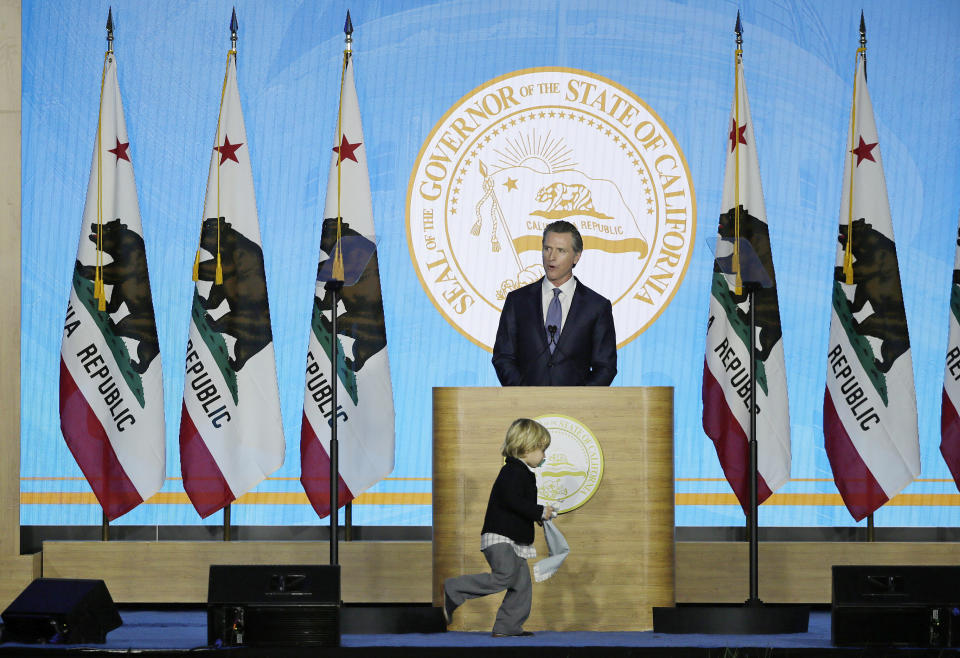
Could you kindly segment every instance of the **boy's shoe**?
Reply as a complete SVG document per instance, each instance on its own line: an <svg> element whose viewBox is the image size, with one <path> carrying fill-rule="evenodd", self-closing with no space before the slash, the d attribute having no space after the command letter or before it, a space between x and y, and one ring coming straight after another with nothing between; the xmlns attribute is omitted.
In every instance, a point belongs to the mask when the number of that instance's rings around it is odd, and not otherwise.
<svg viewBox="0 0 960 658"><path fill-rule="evenodd" d="M526 630L513 634L492 632L492 636L497 638L510 637L529 637L534 635L534 633Z"/></svg>

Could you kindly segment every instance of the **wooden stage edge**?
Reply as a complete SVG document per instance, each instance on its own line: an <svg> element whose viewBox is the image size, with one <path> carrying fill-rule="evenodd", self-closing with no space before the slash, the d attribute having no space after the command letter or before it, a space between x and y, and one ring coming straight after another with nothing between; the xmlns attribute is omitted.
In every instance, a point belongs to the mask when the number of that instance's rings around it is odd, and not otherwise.
<svg viewBox="0 0 960 658"><path fill-rule="evenodd" d="M326 542L45 542L43 553L0 559L0 610L6 607L33 577L88 578L103 579L117 603L206 603L208 571L210 564L327 564L329 552ZM960 565L960 543L914 542L764 542L760 544L760 598L766 602L828 604L831 596L831 564ZM430 542L363 542L340 542L340 561L343 568L342 595L345 602L388 602L427 603L431 601L432 551ZM678 603L741 602L748 597L748 545L743 542L677 542L676 547L676 597Z"/></svg>

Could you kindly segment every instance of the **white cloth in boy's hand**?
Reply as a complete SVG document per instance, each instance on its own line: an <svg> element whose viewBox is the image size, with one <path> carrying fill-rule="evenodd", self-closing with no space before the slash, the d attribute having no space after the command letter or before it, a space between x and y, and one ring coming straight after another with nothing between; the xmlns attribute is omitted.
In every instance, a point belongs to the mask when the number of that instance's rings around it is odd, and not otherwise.
<svg viewBox="0 0 960 658"><path fill-rule="evenodd" d="M534 578L537 583L543 581L554 575L569 554L569 546L563 535L549 519L543 522L543 528L548 549L549 556L539 561L534 564Z"/></svg>

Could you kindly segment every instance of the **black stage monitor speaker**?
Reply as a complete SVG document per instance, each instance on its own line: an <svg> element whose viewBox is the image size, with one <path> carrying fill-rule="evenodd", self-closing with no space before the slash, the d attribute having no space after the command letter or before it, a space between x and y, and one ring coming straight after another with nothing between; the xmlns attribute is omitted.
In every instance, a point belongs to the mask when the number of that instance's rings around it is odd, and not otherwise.
<svg viewBox="0 0 960 658"><path fill-rule="evenodd" d="M122 621L103 580L94 580L41 578L33 580L2 614L4 642L10 641L29 643L37 642L73 644L88 643L104 643L108 632L122 625Z"/></svg>
<svg viewBox="0 0 960 658"><path fill-rule="evenodd" d="M207 616L208 626L208 644L224 646L340 646L340 567L324 565L210 565Z"/></svg>
<svg viewBox="0 0 960 658"><path fill-rule="evenodd" d="M832 643L837 646L900 645L919 647L960 647L960 566L835 566L833 570L832 617Z"/></svg>

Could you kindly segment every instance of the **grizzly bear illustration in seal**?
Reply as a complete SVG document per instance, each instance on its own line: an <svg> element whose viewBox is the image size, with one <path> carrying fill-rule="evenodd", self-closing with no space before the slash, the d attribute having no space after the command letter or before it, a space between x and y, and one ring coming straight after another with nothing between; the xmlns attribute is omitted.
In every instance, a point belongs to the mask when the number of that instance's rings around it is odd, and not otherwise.
<svg viewBox="0 0 960 658"><path fill-rule="evenodd" d="M873 313L862 320L853 320L854 328L861 334L881 339L881 359L875 359L878 368L885 373L889 371L896 359L909 349L909 340L894 242L868 224L864 218L858 218L852 224L853 283L855 287L854 298L850 308L852 314L860 313L869 301ZM838 238L840 245L846 249L847 237L847 225L840 224ZM845 284L845 275L842 267L835 267L835 280Z"/></svg>
<svg viewBox="0 0 960 658"><path fill-rule="evenodd" d="M537 192L536 201L547 204L546 211L565 211L594 210L591 192L584 184L568 184L561 182L555 182L544 187Z"/></svg>
<svg viewBox="0 0 960 658"><path fill-rule="evenodd" d="M766 360L773 348L782 337L782 330L780 321L774 268L767 224L752 216L740 205L740 238L747 242L773 283L771 287L757 287L754 292L755 320L760 330L756 357L762 361ZM733 239L735 231L735 211L732 209L726 213L720 215L719 234L722 239ZM728 274L732 272L732 255L717 259L714 266L715 270ZM741 296L731 292L731 296L737 304L743 303L748 297L747 286L744 286ZM738 314L745 324L749 323L749 312L738 308ZM745 267L744 282L748 282L749 270ZM747 259L741 254L743 264Z"/></svg>
<svg viewBox="0 0 960 658"><path fill-rule="evenodd" d="M358 372L367 360L386 347L386 338L377 255L374 251L356 283L342 287L340 299L346 311L337 317L337 329L339 334L353 339L352 354L345 355L345 363L353 372ZM341 222L341 233L345 262L349 261L352 251L368 252L373 250L373 245L346 222ZM336 240L336 218L326 218L323 223L320 248L327 254L331 256ZM325 315L321 318L328 332L332 328ZM319 263L318 275L327 260Z"/></svg>
<svg viewBox="0 0 960 658"><path fill-rule="evenodd" d="M159 353L159 343L157 335L143 238L118 219L102 224L101 243L102 251L111 257L113 261L101 267L104 284L112 287L106 306L109 325L115 335L137 340L137 361L130 360L131 367L139 374L145 373L151 362ZM95 280L96 267L81 265L78 260L77 269L80 275L90 280ZM125 303L128 313L116 324L109 316L117 312ZM91 224L90 240L96 244L98 240L96 224Z"/></svg>
<svg viewBox="0 0 960 658"><path fill-rule="evenodd" d="M247 361L259 352L272 341L262 248L243 235L221 217L219 223L219 249L221 256L223 283L212 285L206 298L201 298L201 303L206 310L216 309L226 299L229 310L214 321L208 312L206 319L212 330L235 337L234 356L228 360L234 371L239 371ZM199 280L215 282L216 258L218 247L218 218L212 217L204 220L201 231L200 246L214 257L199 263L198 276Z"/></svg>

